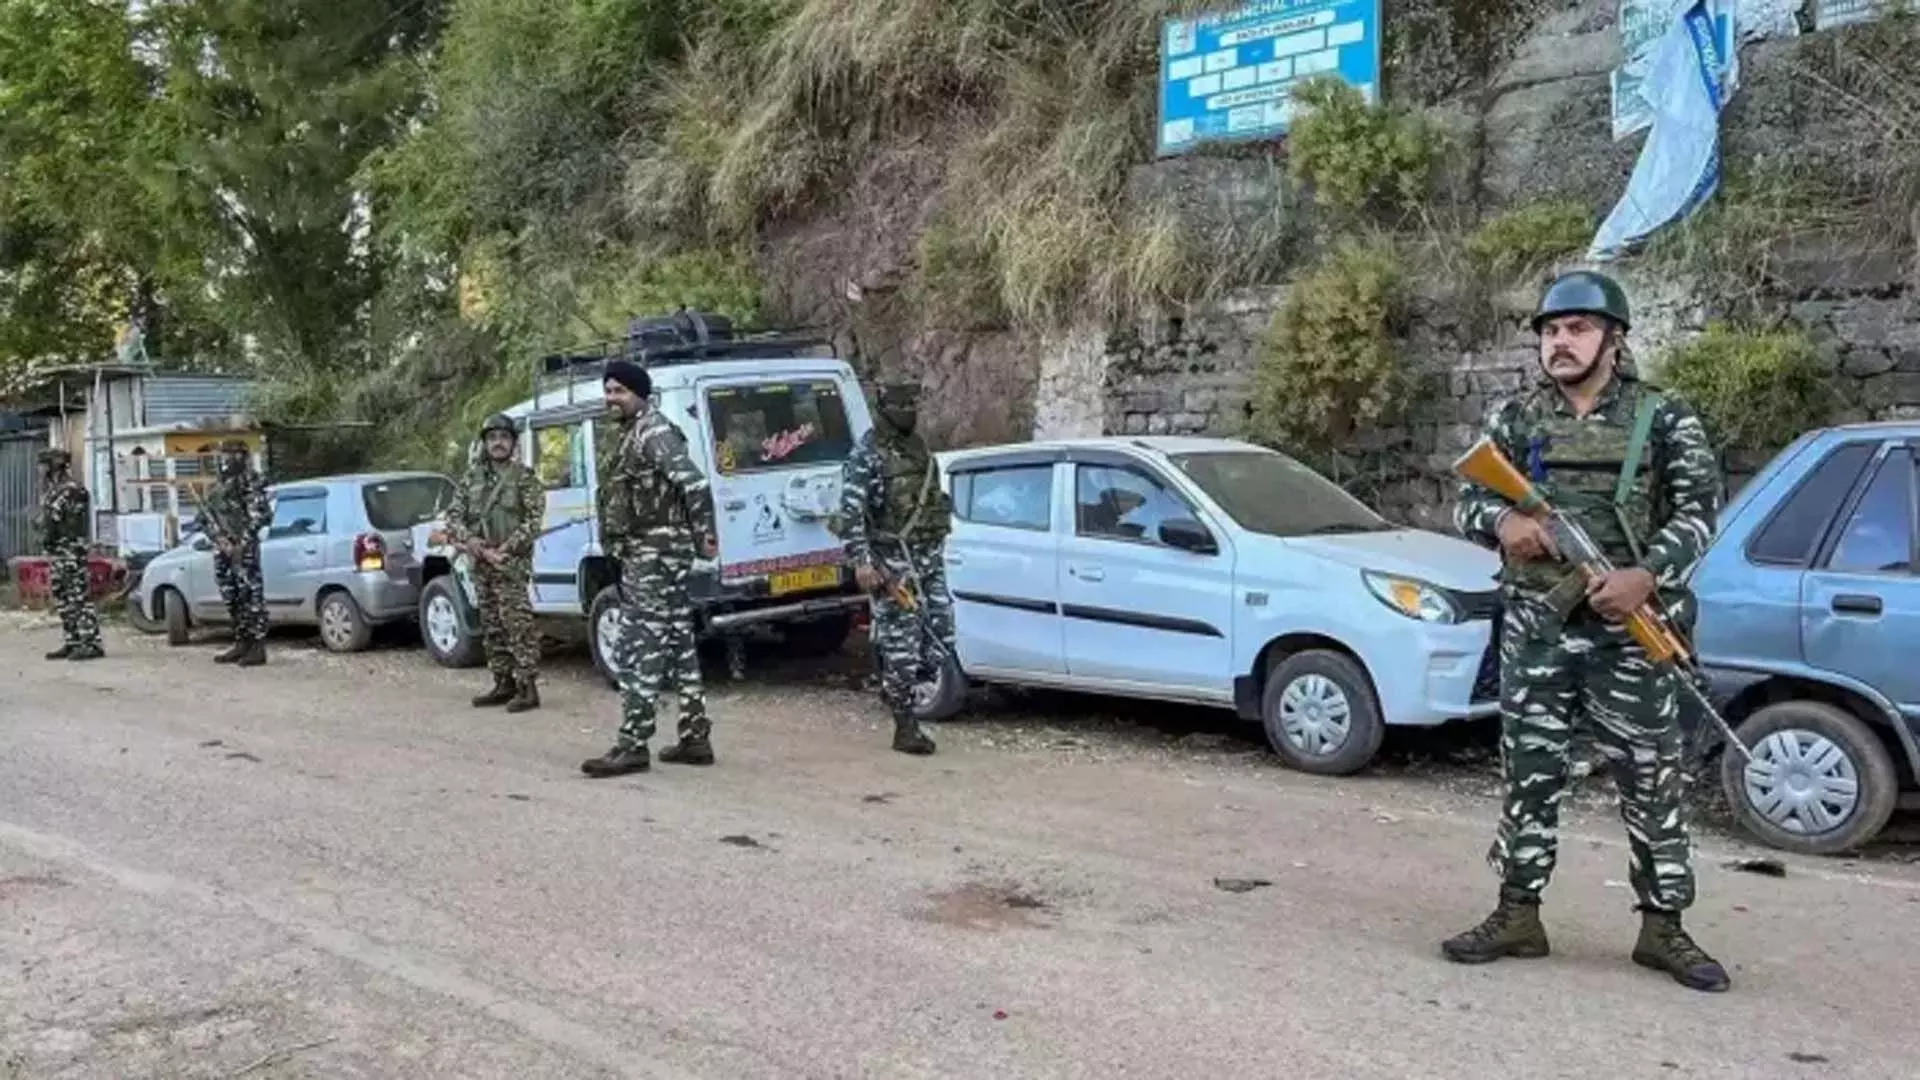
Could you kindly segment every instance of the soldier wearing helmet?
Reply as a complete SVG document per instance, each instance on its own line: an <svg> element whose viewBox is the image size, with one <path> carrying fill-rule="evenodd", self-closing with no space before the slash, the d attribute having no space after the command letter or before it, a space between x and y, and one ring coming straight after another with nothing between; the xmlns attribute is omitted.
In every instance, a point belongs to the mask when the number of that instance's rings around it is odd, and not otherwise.
<svg viewBox="0 0 1920 1080"><path fill-rule="evenodd" d="M533 549L545 516L544 488L536 474L516 459L517 437L514 421L503 414L493 414L480 425L481 453L460 483L446 517L449 541L471 559L481 618L484 647L494 682L491 690L473 699L474 707L506 706L508 712L520 713L540 706L537 686L540 645L530 598Z"/></svg>
<svg viewBox="0 0 1920 1080"><path fill-rule="evenodd" d="M216 482L206 492L198 519L204 533L214 543L216 579L229 613L235 636L230 648L214 658L216 663L250 667L266 663L265 639L268 626L260 561L260 534L273 520L262 475L254 468L250 448L243 440L229 439L220 443Z"/></svg>
<svg viewBox="0 0 1920 1080"><path fill-rule="evenodd" d="M62 623L63 645L45 656L49 660L88 661L104 656L97 612L90 598L88 569L90 497L85 487L70 476L71 455L63 449L49 448L38 455L43 483L37 526L51 563L51 591Z"/></svg>
<svg viewBox="0 0 1920 1080"><path fill-rule="evenodd" d="M1683 576L1708 546L1720 497L1720 472L1699 419L1689 406L1642 383L1624 362L1631 312L1619 284L1598 272L1560 276L1547 287L1531 323L1538 336L1542 381L1491 411L1486 433L1554 504L1582 525L1618 568L1588 584L1561 561L1544 526L1478 484L1462 484L1454 523L1466 537L1501 552L1504 611L1499 645L1505 806L1488 859L1502 879L1497 908L1482 924L1443 943L1445 956L1463 964L1549 954L1538 906L1555 864L1559 804L1568 784L1570 743L1576 731L1586 730L1611 766L1629 839L1630 877L1643 925L1631 958L1695 990L1722 991L1730 985L1725 969L1694 942L1680 923L1696 892L1682 798L1684 782L1677 690L1626 633L1622 617L1651 599L1673 611L1689 604Z"/></svg>
<svg viewBox="0 0 1920 1080"><path fill-rule="evenodd" d="M842 504L838 517L843 545L860 587L871 597L874 653L880 669L881 696L895 720L893 750L912 755L930 755L937 749L913 712L914 687L939 677L944 660L953 650L951 602L945 579L943 547L951 525L951 503L938 478L935 460L917 429L918 383L893 381L877 388L874 428L863 436L843 466Z"/></svg>

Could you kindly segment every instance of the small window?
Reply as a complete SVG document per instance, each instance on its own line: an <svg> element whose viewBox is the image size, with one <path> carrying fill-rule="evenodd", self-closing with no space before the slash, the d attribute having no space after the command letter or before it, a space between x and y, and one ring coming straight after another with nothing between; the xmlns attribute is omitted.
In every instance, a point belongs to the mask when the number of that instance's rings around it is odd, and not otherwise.
<svg viewBox="0 0 1920 1080"><path fill-rule="evenodd" d="M1910 573L1914 538L1913 467L1910 452L1903 448L1888 454L1850 517L1827 564L1828 570L1861 573Z"/></svg>
<svg viewBox="0 0 1920 1080"><path fill-rule="evenodd" d="M1814 555L1815 549L1878 445L1874 443L1854 442L1835 449L1790 493L1752 540L1747 551L1754 562L1804 567Z"/></svg>
<svg viewBox="0 0 1920 1080"><path fill-rule="evenodd" d="M544 488L549 491L581 487L587 485L587 442L583 423L534 429L535 469Z"/></svg>
<svg viewBox="0 0 1920 1080"><path fill-rule="evenodd" d="M1046 531L1051 528L1052 482L1052 464L971 471L956 476L954 482L955 513L964 520L984 525Z"/></svg>
<svg viewBox="0 0 1920 1080"><path fill-rule="evenodd" d="M839 386L834 380L825 379L716 388L707 394L716 469L720 474L731 475L810 465L833 464L844 461L851 452L853 440Z"/></svg>
<svg viewBox="0 0 1920 1080"><path fill-rule="evenodd" d="M274 501L269 537L274 538L324 534L326 527L326 513L327 495L325 491L291 493L279 496Z"/></svg>
<svg viewBox="0 0 1920 1080"><path fill-rule="evenodd" d="M1160 483L1138 470L1114 467L1081 465L1076 468L1076 527L1078 535L1093 538L1124 540L1157 544L1160 524L1169 520L1195 517L1186 503Z"/></svg>

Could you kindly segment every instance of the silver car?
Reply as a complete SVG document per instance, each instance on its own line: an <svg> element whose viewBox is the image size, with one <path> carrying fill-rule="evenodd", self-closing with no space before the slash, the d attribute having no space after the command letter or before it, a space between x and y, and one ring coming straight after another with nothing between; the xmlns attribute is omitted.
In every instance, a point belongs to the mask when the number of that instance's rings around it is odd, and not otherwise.
<svg viewBox="0 0 1920 1080"><path fill-rule="evenodd" d="M453 498L455 488L448 476L424 472L395 472L295 480L268 489L273 519L260 538L263 588L270 625L318 626L322 643L331 651L344 653L365 650L377 625L415 617L420 591L406 576L412 560L412 527L440 515ZM171 644L185 644L194 626L228 623L229 615L216 578L212 543L195 529L185 542L148 562L132 597L148 623L164 628Z"/></svg>

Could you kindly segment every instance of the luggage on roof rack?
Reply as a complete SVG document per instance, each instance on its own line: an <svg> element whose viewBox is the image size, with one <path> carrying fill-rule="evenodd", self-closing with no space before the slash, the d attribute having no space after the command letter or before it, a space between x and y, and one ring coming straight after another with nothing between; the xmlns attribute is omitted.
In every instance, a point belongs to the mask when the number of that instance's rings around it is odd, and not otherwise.
<svg viewBox="0 0 1920 1080"><path fill-rule="evenodd" d="M715 313L683 310L670 315L660 316L635 316L629 322L626 335L627 354L631 357L642 356L654 349L699 346L732 340L734 333L731 319Z"/></svg>

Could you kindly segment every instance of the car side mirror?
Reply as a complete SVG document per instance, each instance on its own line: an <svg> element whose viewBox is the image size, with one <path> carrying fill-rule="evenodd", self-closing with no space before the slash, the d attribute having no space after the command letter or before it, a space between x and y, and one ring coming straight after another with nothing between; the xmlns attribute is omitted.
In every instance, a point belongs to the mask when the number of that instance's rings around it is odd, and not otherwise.
<svg viewBox="0 0 1920 1080"><path fill-rule="evenodd" d="M1198 521L1188 518L1178 518L1162 522L1158 530L1159 540L1167 546L1197 554L1209 555L1218 554L1219 547L1208 529Z"/></svg>
<svg viewBox="0 0 1920 1080"><path fill-rule="evenodd" d="M199 551L204 551L208 550L213 546L211 540L203 533L197 532L192 535L190 542L192 549Z"/></svg>

